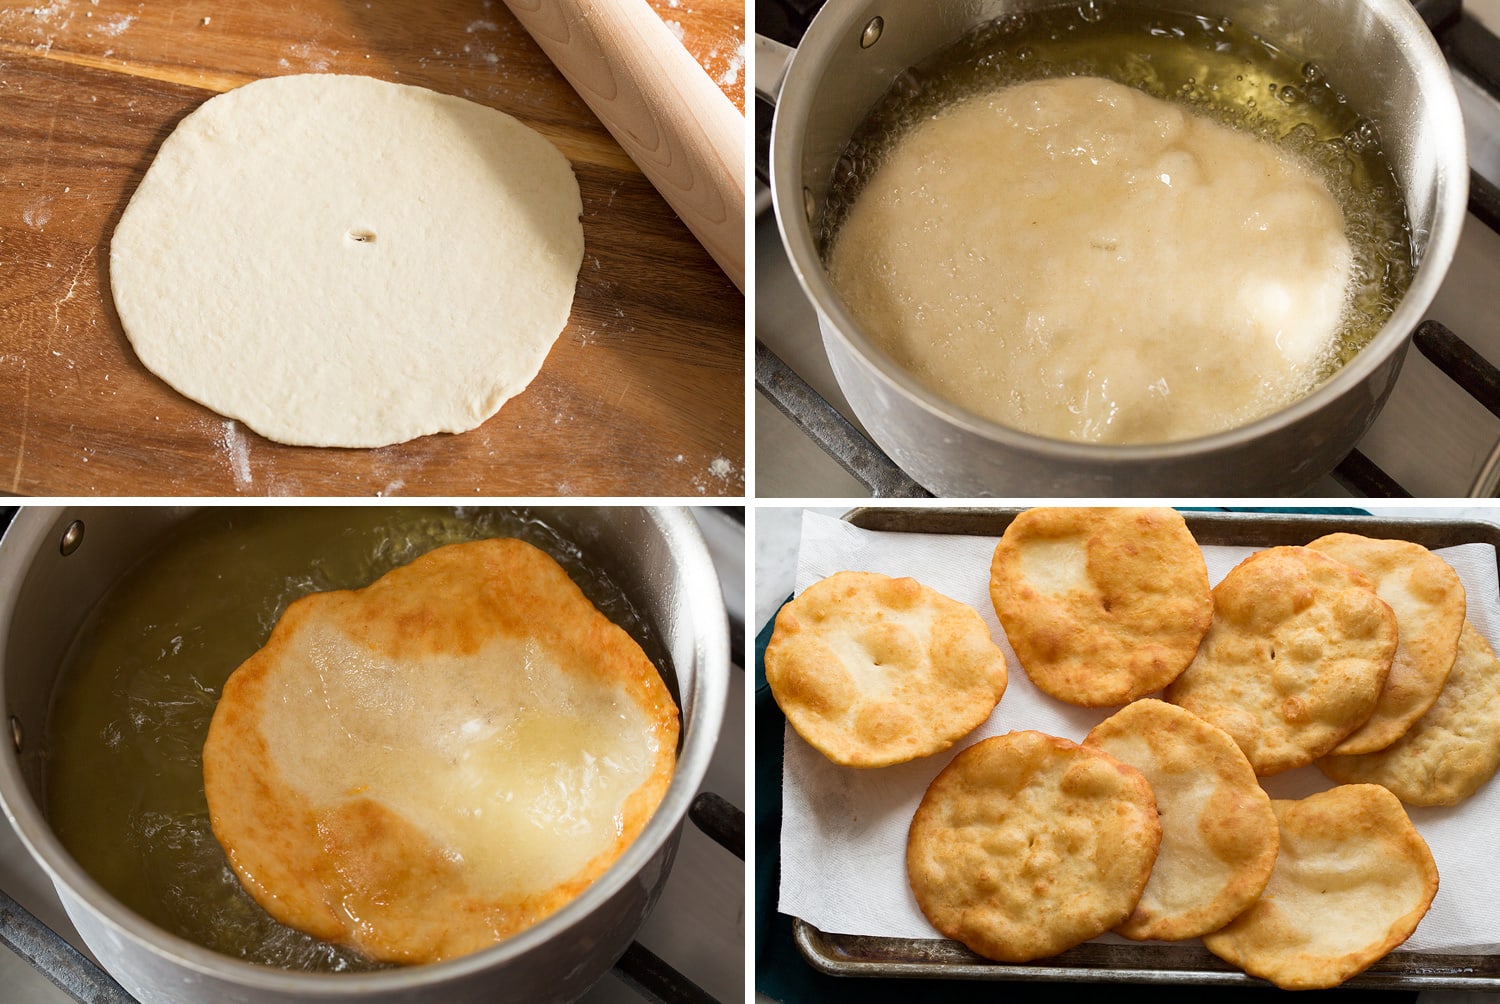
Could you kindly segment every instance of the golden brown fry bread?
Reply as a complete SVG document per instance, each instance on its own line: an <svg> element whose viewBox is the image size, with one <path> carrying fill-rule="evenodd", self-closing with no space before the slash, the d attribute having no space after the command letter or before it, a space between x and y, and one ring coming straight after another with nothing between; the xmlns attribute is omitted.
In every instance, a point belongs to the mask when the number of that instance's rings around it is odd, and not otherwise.
<svg viewBox="0 0 1500 1004"><path fill-rule="evenodd" d="M1272 801L1281 829L1281 848L1273 875L1258 903L1223 929L1202 938L1209 950L1224 960L1285 989L1330 988L1359 973L1409 938L1428 909L1438 888L1438 874L1432 855L1395 796L1379 785L1345 785L1298 800Z"/></svg>
<svg viewBox="0 0 1500 1004"><path fill-rule="evenodd" d="M1485 638L1466 621L1459 643L1458 656L1441 694L1425 715L1391 746L1373 753L1349 756L1331 755L1317 761L1326 775L1340 783L1368 782L1383 785L1408 804L1422 806L1453 805L1475 792L1500 766L1500 721L1495 712L1500 706L1500 665Z"/></svg>
<svg viewBox="0 0 1500 1004"><path fill-rule="evenodd" d="M941 933L990 958L1013 963L1052 955L1111 929L1129 916L1146 883L1161 835L1150 786L1139 772L1100 751L1030 730L986 739L963 751L932 782L912 819L907 850L908 877L920 909Z"/></svg>
<svg viewBox="0 0 1500 1004"><path fill-rule="evenodd" d="M1040 690L1062 701L1087 706L1121 705L1167 686L1190 663L1211 620L1212 606L1203 555L1180 515L1169 509L1129 508L1039 508L1022 513L1009 525L996 549L991 568L991 597L998 617L1025 672Z"/></svg>
<svg viewBox="0 0 1500 1004"><path fill-rule="evenodd" d="M265 645L229 676L204 747L204 780L212 827L247 891L278 920L320 938L353 946L376 960L411 963L449 958L486 947L549 916L598 878L640 833L667 789L675 764L678 712L657 670L633 639L598 612L555 560L520 540L488 540L438 548L360 590L312 594L288 606Z"/></svg>
<svg viewBox="0 0 1500 1004"><path fill-rule="evenodd" d="M1370 719L1335 748L1334 754L1368 753L1392 745L1435 701L1454 662L1466 610L1464 586L1453 568L1426 548L1408 541L1375 539L1349 533L1336 533L1316 539L1307 545L1353 567L1371 579L1378 595L1390 605L1398 622L1398 645L1391 670Z"/></svg>
<svg viewBox="0 0 1500 1004"><path fill-rule="evenodd" d="M1321 553L1302 547L1275 547L1250 555L1214 588L1214 621L1191 666L1168 689L1166 697L1227 732L1242 748L1258 775L1270 775L1310 763L1328 752L1369 717L1386 678L1397 643L1396 616L1361 573Z"/></svg>
<svg viewBox="0 0 1500 1004"><path fill-rule="evenodd" d="M764 660L767 681L787 720L806 741L833 762L856 767L883 767L943 751L987 719L1005 691L1007 675L1004 655L977 611L911 579L864 572L839 572L812 585L780 610Z"/></svg>
<svg viewBox="0 0 1500 1004"><path fill-rule="evenodd" d="M1254 903L1270 877L1280 840L1270 801L1242 751L1227 734L1178 706L1149 699L1133 702L1096 726L1083 742L1085 746L1098 748L1142 772L1154 791L1162 830L1161 846L1148 883L1131 916L1114 930L1133 939L1181 940L1217 930Z"/></svg>

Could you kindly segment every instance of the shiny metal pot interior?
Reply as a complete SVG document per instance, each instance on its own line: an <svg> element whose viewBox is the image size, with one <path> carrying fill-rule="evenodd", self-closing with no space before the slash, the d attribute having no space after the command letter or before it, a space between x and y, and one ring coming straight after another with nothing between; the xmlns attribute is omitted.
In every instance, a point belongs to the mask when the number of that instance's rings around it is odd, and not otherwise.
<svg viewBox="0 0 1500 1004"><path fill-rule="evenodd" d="M41 738L59 665L85 616L114 580L193 510L179 507L23 507L0 543L0 686L7 714L23 739L0 753L0 800L22 840L52 880L71 920L102 965L140 1001L194 1004L207 1000L258 1002L298 1000L556 1002L573 1000L613 965L653 906L671 866L686 811L707 769L720 728L729 683L727 625L716 573L697 526L686 509L558 506L538 513L600 563L653 623L678 676L683 725L677 770L663 801L641 836L607 873L572 903L536 926L484 951L438 964L357 974L298 973L247 963L196 945L147 923L112 897L74 862L51 832L42 811L43 769Z"/></svg>
<svg viewBox="0 0 1500 1004"><path fill-rule="evenodd" d="M1233 430L1170 444L1118 446L1066 442L1027 434L971 415L920 385L861 332L829 284L817 252L813 225L825 201L836 161L857 125L897 76L978 25L1005 13L1059 6L1056 0L852 0L825 3L787 67L777 98L771 150L771 185L776 215L791 265L817 312L833 372L859 419L893 460L933 493L954 497L1009 494L1114 495L1290 494L1330 471L1368 429L1392 388L1413 330L1434 297L1452 257L1465 213L1468 177L1462 119L1448 68L1436 44L1408 0L1284 0L1275 3L1217 0L1176 3L1114 0L1118 5L1156 7L1227 18L1322 67L1330 83L1376 125L1403 190L1419 266L1405 298L1368 346L1312 394L1284 410Z"/></svg>

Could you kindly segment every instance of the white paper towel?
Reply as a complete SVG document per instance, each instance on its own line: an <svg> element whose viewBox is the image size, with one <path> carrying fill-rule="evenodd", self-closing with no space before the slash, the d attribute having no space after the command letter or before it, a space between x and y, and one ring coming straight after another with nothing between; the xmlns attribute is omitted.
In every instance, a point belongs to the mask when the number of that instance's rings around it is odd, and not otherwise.
<svg viewBox="0 0 1500 1004"><path fill-rule="evenodd" d="M893 767L861 770L834 765L804 742L789 726L786 731L779 909L829 933L911 938L939 937L918 909L905 878L905 849L908 825L929 782L958 752L981 739L1018 729L1033 729L1078 741L1115 709L1086 709L1064 704L1038 692L1020 668L993 611L988 591L989 567L997 539L929 534L874 532L808 512L803 520L796 584L798 591L839 570L857 570L911 577L978 610L1007 656L1008 688L992 718L946 753ZM1497 836L1500 832L1500 781L1492 781L1456 807L1407 809L1431 849L1440 871L1440 890L1430 911L1404 950L1500 955L1500 870L1495 864ZM1468 593L1468 618L1493 646L1500 637L1500 604L1494 548L1473 543L1436 552L1458 571ZM1315 766L1263 779L1273 798L1298 798L1334 786ZM1230 547L1204 548L1210 581L1214 584L1254 549ZM1350 517L1348 529L1358 533L1358 517Z"/></svg>

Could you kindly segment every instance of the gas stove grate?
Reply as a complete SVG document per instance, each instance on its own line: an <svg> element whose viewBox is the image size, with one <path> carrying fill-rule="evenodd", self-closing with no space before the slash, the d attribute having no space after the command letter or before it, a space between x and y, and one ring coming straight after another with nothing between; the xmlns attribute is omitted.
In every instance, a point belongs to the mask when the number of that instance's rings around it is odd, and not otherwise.
<svg viewBox="0 0 1500 1004"><path fill-rule="evenodd" d="M20 905L0 889L0 941L23 958L57 987L78 1001L100 1004L135 1004L136 999L108 974L61 936Z"/></svg>
<svg viewBox="0 0 1500 1004"><path fill-rule="evenodd" d="M877 498L931 497L931 493L917 483L759 339L756 345L756 389ZM1413 0L1413 5L1434 34L1448 61L1500 102L1500 38L1462 9L1462 0ZM1415 347L1455 384L1500 418L1500 372L1458 335L1434 320L1421 323L1412 336ZM1337 483L1352 494L1367 497L1412 497L1410 492L1356 448L1331 473ZM788 44L796 44L823 0L759 0L756 16L767 10L775 30L769 34ZM1490 228L1500 233L1500 187L1471 169L1468 211ZM762 182L768 182L770 107L763 102L757 102L757 173Z"/></svg>

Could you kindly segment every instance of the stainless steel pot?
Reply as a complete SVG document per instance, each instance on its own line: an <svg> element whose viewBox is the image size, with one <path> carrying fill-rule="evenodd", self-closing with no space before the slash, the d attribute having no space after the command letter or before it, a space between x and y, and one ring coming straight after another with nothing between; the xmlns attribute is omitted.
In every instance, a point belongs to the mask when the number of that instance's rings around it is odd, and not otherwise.
<svg viewBox="0 0 1500 1004"><path fill-rule="evenodd" d="M0 800L22 840L53 882L67 914L102 965L141 1002L176 1004L353 1000L380 1002L560 1002L573 1000L604 973L625 949L654 904L670 870L685 814L709 764L723 715L728 685L727 625L718 580L705 544L689 512L680 509L555 507L542 515L602 564L653 621L679 678L683 731L677 770L664 799L639 839L578 899L533 928L480 953L432 965L357 974L298 973L242 962L167 933L125 908L77 865L54 836L41 809L44 786L40 739L59 665L86 614L114 580L192 510L181 508L81 508L25 507L0 542L0 693L21 741L0 751ZM69 549L75 524L82 528L75 548Z"/></svg>
<svg viewBox="0 0 1500 1004"><path fill-rule="evenodd" d="M1482 498L1493 498L1500 497L1500 443L1496 444L1481 468L1469 493L1469 497Z"/></svg>
<svg viewBox="0 0 1500 1004"><path fill-rule="evenodd" d="M1189 4L1116 0L1125 5L1189 10L1231 20L1318 64L1334 86L1375 123L1402 187L1419 264L1407 295L1371 343L1315 392L1284 410L1233 430L1170 444L1118 446L1066 442L1024 433L969 414L920 385L860 330L830 285L816 250L813 225L824 204L835 163L855 128L897 75L982 23L1008 12L1059 6L1056 0L828 0L783 70L774 44L757 39L757 90L777 104L771 147L771 189L778 223L793 270L816 309L833 372L859 419L894 461L935 494L957 497L1000 495L1282 495L1300 490L1333 468L1372 424L1396 380L1409 340L1449 266L1465 214L1468 174L1461 115L1446 62L1409 0L1192 0Z"/></svg>

